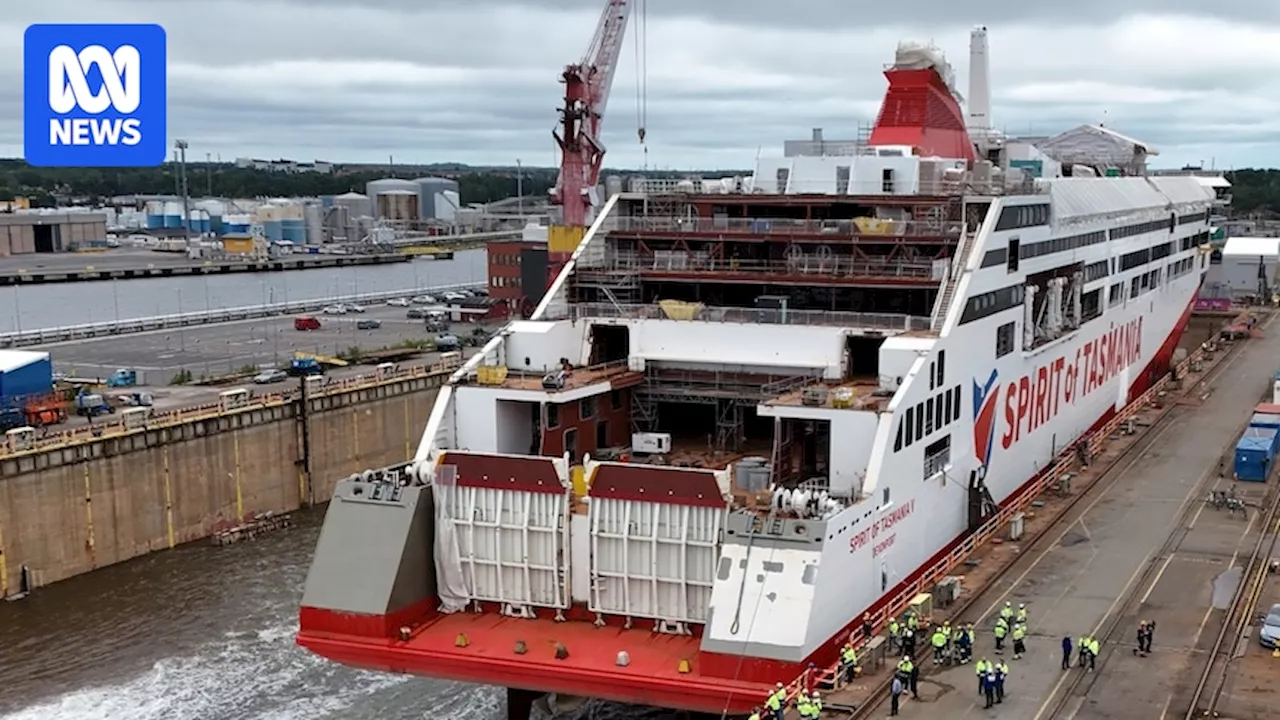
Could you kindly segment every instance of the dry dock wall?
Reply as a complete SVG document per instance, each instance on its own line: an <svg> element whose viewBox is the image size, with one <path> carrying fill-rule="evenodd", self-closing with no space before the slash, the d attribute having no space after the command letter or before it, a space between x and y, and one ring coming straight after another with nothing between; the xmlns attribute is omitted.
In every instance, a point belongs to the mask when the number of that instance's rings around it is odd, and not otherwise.
<svg viewBox="0 0 1280 720"><path fill-rule="evenodd" d="M328 500L338 479L368 468L385 466L406 460L416 448L444 374L418 375L307 398L309 412L302 413L302 399L295 397L153 429L137 429L127 434L93 439L21 455L0 457L0 597L22 591L22 567L27 567L32 588L182 543L201 539L257 513L287 511ZM302 447L309 447L310 483Z"/></svg>

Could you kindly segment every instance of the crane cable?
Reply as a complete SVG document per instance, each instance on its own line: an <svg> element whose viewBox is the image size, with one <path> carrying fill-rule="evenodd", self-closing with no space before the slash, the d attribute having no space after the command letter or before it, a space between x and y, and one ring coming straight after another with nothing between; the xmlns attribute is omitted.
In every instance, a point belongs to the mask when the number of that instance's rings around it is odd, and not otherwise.
<svg viewBox="0 0 1280 720"><path fill-rule="evenodd" d="M634 34L637 78L636 86L637 102L637 128L640 145L645 145L647 117L647 7L646 0L637 0L638 10L638 20L636 30ZM647 146L645 150L647 155Z"/></svg>

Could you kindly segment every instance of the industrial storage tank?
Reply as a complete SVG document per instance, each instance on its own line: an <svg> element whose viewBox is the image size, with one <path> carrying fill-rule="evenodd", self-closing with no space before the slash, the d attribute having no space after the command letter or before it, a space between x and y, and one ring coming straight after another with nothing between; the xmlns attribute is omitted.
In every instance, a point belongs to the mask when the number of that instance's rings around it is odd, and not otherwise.
<svg viewBox="0 0 1280 720"><path fill-rule="evenodd" d="M180 229L183 225L183 205L179 202L165 202L163 208L164 220L163 227Z"/></svg>
<svg viewBox="0 0 1280 720"><path fill-rule="evenodd" d="M366 184L366 193L369 197L372 204L372 213L377 216L389 219L416 219L420 217L419 185L413 181L392 178L372 181ZM394 209L398 216L394 218L384 213L383 206L388 206ZM398 199L385 201L381 197L390 193L395 193ZM406 212L404 208L406 203L410 203L413 208L411 212Z"/></svg>
<svg viewBox="0 0 1280 720"><path fill-rule="evenodd" d="M318 245L325 243L329 236L325 231L324 222L324 215L330 209L322 203L307 203L303 209L303 218L305 229L305 243Z"/></svg>
<svg viewBox="0 0 1280 720"><path fill-rule="evenodd" d="M352 227L354 220L346 206L336 204L324 211L323 224L323 235L326 242L354 242L357 238L356 229Z"/></svg>
<svg viewBox="0 0 1280 720"><path fill-rule="evenodd" d="M223 222L223 233L235 235L244 234L248 234L253 223L253 217L246 214L224 215Z"/></svg>
<svg viewBox="0 0 1280 720"><path fill-rule="evenodd" d="M192 209L190 212L190 231L203 234L210 232L210 218L207 211L202 209Z"/></svg>
<svg viewBox="0 0 1280 720"><path fill-rule="evenodd" d="M419 216L419 197L416 192L405 190L389 190L376 195L377 217L389 220L417 220Z"/></svg>
<svg viewBox="0 0 1280 720"><path fill-rule="evenodd" d="M164 217L164 209L165 203L162 201L153 201L146 202L145 209L145 227L148 229L160 229L165 226Z"/></svg>
<svg viewBox="0 0 1280 720"><path fill-rule="evenodd" d="M373 215L373 207L371 199L366 195L354 192L350 192L339 195L333 197L333 207L345 207L349 218L368 217Z"/></svg>
<svg viewBox="0 0 1280 720"><path fill-rule="evenodd" d="M448 178L428 177L421 177L412 181L416 186L419 197L419 219L440 219L437 213L439 206L438 196L448 192L459 193L459 186L457 181Z"/></svg>

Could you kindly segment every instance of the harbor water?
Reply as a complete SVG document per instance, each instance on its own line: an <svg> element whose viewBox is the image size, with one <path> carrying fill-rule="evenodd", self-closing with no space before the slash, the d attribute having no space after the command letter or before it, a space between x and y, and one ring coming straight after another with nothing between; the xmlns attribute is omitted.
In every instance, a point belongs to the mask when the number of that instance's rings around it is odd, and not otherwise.
<svg viewBox="0 0 1280 720"><path fill-rule="evenodd" d="M291 271L46 284L0 288L0 333L48 328L87 323L116 321L211 309L223 309L301 300L315 300L366 293L404 290L408 295L419 288L460 283L485 283L487 272L484 249L457 252L452 260L415 259L411 262Z"/></svg>

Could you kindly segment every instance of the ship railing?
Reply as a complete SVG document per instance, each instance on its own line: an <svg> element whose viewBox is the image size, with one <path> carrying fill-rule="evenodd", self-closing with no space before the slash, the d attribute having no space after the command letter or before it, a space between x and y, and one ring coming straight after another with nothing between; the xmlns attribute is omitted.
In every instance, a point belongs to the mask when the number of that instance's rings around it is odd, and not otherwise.
<svg viewBox="0 0 1280 720"><path fill-rule="evenodd" d="M649 254L611 252L588 266L582 267L578 272L622 272L691 273L799 275L837 279L852 279L865 278L869 280L941 282L946 261L871 260L811 254L797 254L783 260L767 260L713 257L709 254L684 251L654 251Z"/></svg>
<svg viewBox="0 0 1280 720"><path fill-rule="evenodd" d="M882 180L864 181L852 181L846 184L839 183L835 179L807 180L792 177L788 179L784 190L768 191L754 186L754 174L741 178L636 179L627 187L630 194L652 196L695 195L813 195L896 198L927 197L949 198L970 195L1004 195L1014 190L1016 181L1006 182L1003 177L996 179L976 177L925 179L912 183L893 182L887 185ZM845 155L845 152L827 154ZM849 151L850 156L860 154Z"/></svg>
<svg viewBox="0 0 1280 720"><path fill-rule="evenodd" d="M222 309L209 309L138 318L80 324L5 333L0 333L0 348L10 348L136 333L167 329L315 312L333 304L384 302L390 299L455 290L484 288L484 284L472 282L408 289L362 293L320 299L298 300Z"/></svg>
<svg viewBox="0 0 1280 720"><path fill-rule="evenodd" d="M570 304L569 311L572 320L589 320L595 318L612 318L693 321L725 323L831 326L874 329L895 330L905 332L930 329L930 318L902 314L815 310L801 310L762 308L744 308L705 306L695 303L681 303L677 306L664 307L660 304L632 304L596 302Z"/></svg>
<svg viewBox="0 0 1280 720"><path fill-rule="evenodd" d="M59 431L50 426L36 430L37 437L25 445L13 437L0 441L0 459L49 451L188 423L282 406L301 399L302 391L299 387L287 390L253 395L247 404L228 409L219 402L212 402L165 411L149 413L141 424L134 424L118 414L113 421L95 420L94 424ZM341 379L328 379L323 383L307 389L306 394L309 399L342 394L386 385L410 379L438 375L443 377L457 369L457 362L411 366L390 371L374 372Z"/></svg>
<svg viewBox="0 0 1280 720"><path fill-rule="evenodd" d="M963 229L963 223L958 221L910 220L885 219L868 217L839 220L823 220L747 218L713 218L645 215L641 216L619 216L610 232L701 234L705 235L788 236L824 236L836 240L844 238L883 238L906 237L938 238L942 240L958 240Z"/></svg>
<svg viewBox="0 0 1280 720"><path fill-rule="evenodd" d="M534 370L519 369L502 366L492 366L480 365L468 377L483 385L500 385L512 380L535 380L540 381L549 374L556 372L557 368ZM629 361L624 359L583 366L573 366L571 370L578 377L588 377L603 380L617 373L624 372L629 366ZM497 373L492 373L495 368Z"/></svg>
<svg viewBox="0 0 1280 720"><path fill-rule="evenodd" d="M903 613L914 598L922 593L929 592L954 569L958 567L978 548L997 535L1016 516L1024 512L1047 490L1058 487L1064 477L1076 470L1081 443L1086 443L1090 457L1097 457L1111 437L1120 427L1153 404L1171 382L1171 374L1166 374L1091 435L1063 449L1052 464L1023 492L971 534L944 558L926 570L907 587L895 595L877 611L869 614L866 619L874 635L882 632L890 619ZM839 669L838 661L827 667L810 666L786 687L789 695L813 691L822 681L834 678ZM1202 362L1203 350L1199 348L1175 368L1174 376L1183 377L1194 363ZM873 638L864 635L860 622L849 634L847 641L860 648Z"/></svg>

